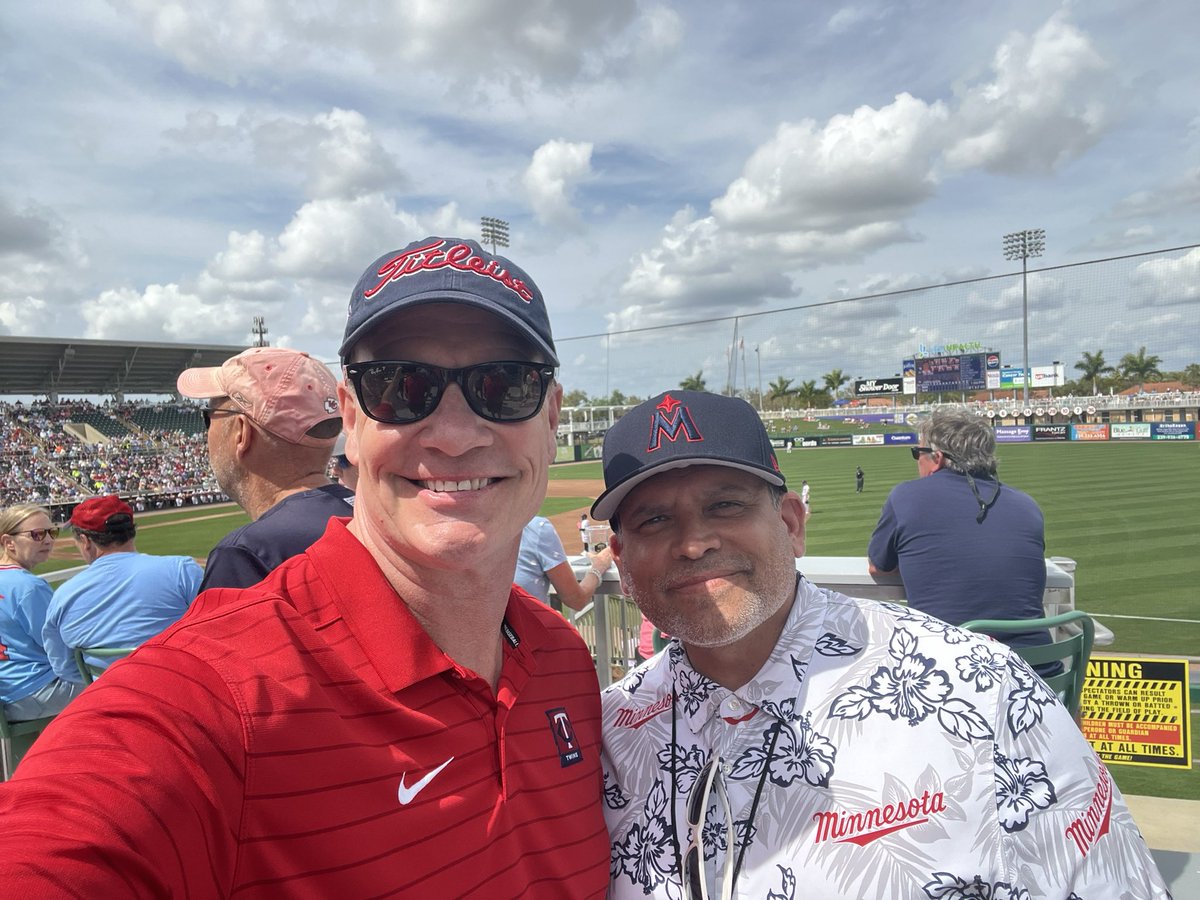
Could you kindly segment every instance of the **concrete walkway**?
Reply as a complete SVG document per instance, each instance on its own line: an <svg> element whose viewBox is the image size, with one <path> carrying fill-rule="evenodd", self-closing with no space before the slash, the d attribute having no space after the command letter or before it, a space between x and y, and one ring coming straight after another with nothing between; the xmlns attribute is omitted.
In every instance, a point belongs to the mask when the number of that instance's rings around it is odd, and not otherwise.
<svg viewBox="0 0 1200 900"><path fill-rule="evenodd" d="M1160 871L1177 899L1200 898L1200 801L1129 795L1125 797L1131 812L1152 852Z"/></svg>

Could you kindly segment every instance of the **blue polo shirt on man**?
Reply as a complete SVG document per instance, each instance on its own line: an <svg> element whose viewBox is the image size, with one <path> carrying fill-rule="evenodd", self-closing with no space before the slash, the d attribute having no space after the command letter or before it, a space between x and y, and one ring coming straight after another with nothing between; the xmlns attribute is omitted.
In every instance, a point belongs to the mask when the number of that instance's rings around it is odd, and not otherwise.
<svg viewBox="0 0 1200 900"><path fill-rule="evenodd" d="M980 506L963 474L944 468L925 477L901 483L891 491L869 544L868 556L878 569L888 571L899 568L909 605L957 626L972 619L1028 619L1044 617L1043 602L1046 578L1043 514L1035 501L1025 493L1003 484L993 504L997 481L986 478L974 479L981 499L990 506L980 522ZM1033 646L1050 642L1046 630L999 636L1009 646Z"/></svg>
<svg viewBox="0 0 1200 900"><path fill-rule="evenodd" d="M42 631L43 644L55 674L61 679L82 682L73 652L76 647L135 647L157 635L181 617L197 594L203 573L199 565L188 556L156 556L132 552L117 552L99 557L84 570L60 586L54 593ZM111 661L91 660L99 667Z"/></svg>

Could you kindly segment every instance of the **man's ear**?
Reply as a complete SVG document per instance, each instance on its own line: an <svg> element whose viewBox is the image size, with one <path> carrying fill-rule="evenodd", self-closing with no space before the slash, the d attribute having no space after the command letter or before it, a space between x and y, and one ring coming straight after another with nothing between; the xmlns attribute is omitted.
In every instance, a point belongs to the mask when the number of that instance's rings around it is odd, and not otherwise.
<svg viewBox="0 0 1200 900"><path fill-rule="evenodd" d="M788 491L781 500L780 507L780 515L787 528L793 547L796 559L803 557L805 550L805 512L803 503L798 495L793 491Z"/></svg>
<svg viewBox="0 0 1200 900"><path fill-rule="evenodd" d="M257 439L254 426L245 414L236 415L237 429L235 448L236 458L240 460L245 458L250 452Z"/></svg>
<svg viewBox="0 0 1200 900"><path fill-rule="evenodd" d="M339 403L342 412L343 424L343 430L346 435L346 441L344 453L351 464L357 466L359 462L359 456L357 452L357 436L354 428L360 414L353 395L344 382L339 382L337 387Z"/></svg>
<svg viewBox="0 0 1200 900"><path fill-rule="evenodd" d="M555 381L550 393L544 401L547 407L547 418L549 426L550 462L554 461L557 455L557 429L560 419L563 389L561 384Z"/></svg>

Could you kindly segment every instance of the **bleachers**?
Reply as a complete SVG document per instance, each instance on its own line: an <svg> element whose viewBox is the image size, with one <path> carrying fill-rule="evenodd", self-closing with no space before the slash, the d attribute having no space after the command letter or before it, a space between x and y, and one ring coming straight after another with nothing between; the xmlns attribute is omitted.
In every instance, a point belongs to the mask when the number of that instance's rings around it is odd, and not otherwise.
<svg viewBox="0 0 1200 900"><path fill-rule="evenodd" d="M128 419L140 430L147 432L165 432L172 431L190 435L202 434L204 430L202 415L197 407L181 404L147 407L136 407L130 411Z"/></svg>
<svg viewBox="0 0 1200 900"><path fill-rule="evenodd" d="M147 509L220 500L222 495L210 470L200 408L187 404L107 404L101 408L87 401L67 401L57 404L40 401L30 405L0 402L0 505L31 501L63 512L81 500L97 494L117 493ZM91 442L78 436L81 431L67 426L85 423L108 438L103 442Z"/></svg>

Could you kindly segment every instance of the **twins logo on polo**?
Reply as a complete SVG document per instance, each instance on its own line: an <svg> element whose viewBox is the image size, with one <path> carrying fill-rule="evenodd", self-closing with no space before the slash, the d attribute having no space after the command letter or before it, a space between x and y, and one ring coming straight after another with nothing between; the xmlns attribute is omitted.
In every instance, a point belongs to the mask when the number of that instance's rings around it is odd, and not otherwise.
<svg viewBox="0 0 1200 900"><path fill-rule="evenodd" d="M704 440L689 411L681 402L667 394L656 407L651 421L649 441L647 451L652 452L660 449L662 437L673 443L682 435L689 442L700 442Z"/></svg>
<svg viewBox="0 0 1200 900"><path fill-rule="evenodd" d="M526 303L531 303L534 293L523 280L514 277L510 271L501 267L497 259L476 254L473 248L463 242L447 246L450 242L440 239L400 254L384 262L377 271L379 283L363 292L364 299L370 299L389 283L425 270L435 270L448 267L461 271L492 279L510 290Z"/></svg>
<svg viewBox="0 0 1200 900"><path fill-rule="evenodd" d="M560 759L560 764L564 768L582 761L582 752L572 724L565 708L560 707L545 710Z"/></svg>

